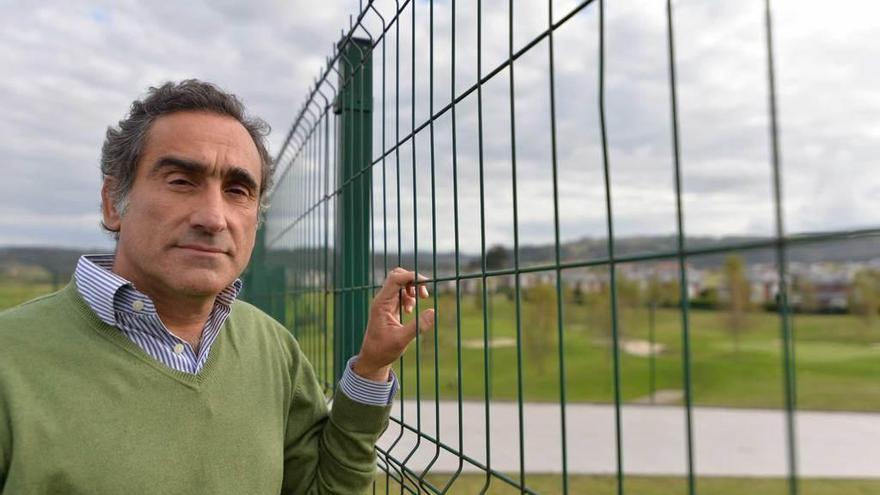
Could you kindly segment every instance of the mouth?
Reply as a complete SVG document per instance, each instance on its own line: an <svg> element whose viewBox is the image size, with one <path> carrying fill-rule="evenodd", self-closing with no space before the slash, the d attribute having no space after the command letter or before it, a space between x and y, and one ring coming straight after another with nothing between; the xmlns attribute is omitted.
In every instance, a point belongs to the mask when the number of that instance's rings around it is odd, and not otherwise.
<svg viewBox="0 0 880 495"><path fill-rule="evenodd" d="M176 245L177 248L186 250L202 254L226 254L225 250L212 246L201 245L197 244L185 244L181 245Z"/></svg>

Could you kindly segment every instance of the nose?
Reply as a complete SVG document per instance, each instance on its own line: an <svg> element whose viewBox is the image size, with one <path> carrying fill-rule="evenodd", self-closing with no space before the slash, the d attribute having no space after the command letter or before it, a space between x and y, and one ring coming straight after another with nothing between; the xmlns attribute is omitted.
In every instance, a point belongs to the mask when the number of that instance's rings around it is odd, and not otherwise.
<svg viewBox="0 0 880 495"><path fill-rule="evenodd" d="M195 229L210 233L218 233L226 230L227 224L222 190L220 188L210 187L197 196L195 205L190 216L190 225Z"/></svg>

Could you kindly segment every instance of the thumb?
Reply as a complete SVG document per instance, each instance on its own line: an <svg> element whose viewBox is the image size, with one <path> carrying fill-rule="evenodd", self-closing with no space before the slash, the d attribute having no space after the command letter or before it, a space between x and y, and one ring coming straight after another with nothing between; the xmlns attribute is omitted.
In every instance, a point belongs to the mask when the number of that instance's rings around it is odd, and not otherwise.
<svg viewBox="0 0 880 495"><path fill-rule="evenodd" d="M435 313L434 309L427 309L419 315L418 319L414 319L406 324L404 327L406 334L410 340L414 339L416 334L416 323L418 322L418 328L419 332L424 332L433 328L435 321Z"/></svg>

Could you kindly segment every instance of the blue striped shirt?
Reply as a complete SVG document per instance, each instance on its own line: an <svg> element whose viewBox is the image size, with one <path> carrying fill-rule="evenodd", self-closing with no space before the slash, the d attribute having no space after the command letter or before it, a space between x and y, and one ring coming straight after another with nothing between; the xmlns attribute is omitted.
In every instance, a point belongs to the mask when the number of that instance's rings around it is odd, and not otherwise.
<svg viewBox="0 0 880 495"><path fill-rule="evenodd" d="M242 282L237 280L220 292L205 324L197 352L189 343L170 332L161 321L153 303L149 297L137 290L131 282L112 272L114 255L89 255L80 257L74 274L74 278L79 294L103 322L118 329L150 356L171 369L187 373L196 374L201 370L208 358L211 348L231 310L231 306L241 290ZM356 357L352 357L338 385L350 399L366 404L383 406L391 403L397 388L397 380L393 373L389 382L378 382L362 378L351 370Z"/></svg>

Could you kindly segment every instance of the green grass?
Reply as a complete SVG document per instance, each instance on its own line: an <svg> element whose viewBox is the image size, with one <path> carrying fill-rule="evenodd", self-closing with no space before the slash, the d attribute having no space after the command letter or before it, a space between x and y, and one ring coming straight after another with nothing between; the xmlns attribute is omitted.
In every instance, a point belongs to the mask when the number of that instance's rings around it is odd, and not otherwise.
<svg viewBox="0 0 880 495"><path fill-rule="evenodd" d="M784 407L783 368L779 317L773 313L755 312L748 314L746 327L736 339L725 328L725 313L720 311L694 310L690 312L691 373L694 404L708 406L776 408ZM880 412L880 325L869 327L851 315L797 315L793 317L798 405L799 409ZM564 347L566 398L571 402L614 402L614 385L610 335L595 322L603 320L590 306L564 302ZM467 400L485 400L484 375L487 368L490 374L490 397L494 400L518 400L516 347L499 347L486 351L473 345L483 342L483 312L472 296L462 297L461 332L461 396ZM555 302L524 301L521 310L523 340L522 397L526 401L557 402L560 396L559 361ZM456 399L459 395L455 298L447 293L438 297L438 332L422 334L418 349L420 389L422 398L433 398L436 384L441 399ZM655 340L666 348L654 359L656 389L683 390L683 372L681 314L678 309L664 308L655 312ZM620 389L623 402L648 397L651 385L650 358L620 352ZM515 304L500 294L492 299L491 338L516 342ZM0 311L53 290L50 284L13 283L0 283ZM646 307L622 308L620 317L623 339L649 340L649 311ZM299 335L304 349L322 372L324 348L320 330L322 318L316 318ZM402 377L404 397L413 399L416 389L416 345L411 345L404 359ZM434 377L434 338L438 347L439 380Z"/></svg>
<svg viewBox="0 0 880 495"><path fill-rule="evenodd" d="M790 493L787 480L778 478L723 478L705 477L696 479L696 489L700 495L786 495ZM848 480L800 479L798 492L802 495L874 495L880 492L880 480ZM635 495L687 495L687 480L682 477L627 476L624 480L624 493ZM597 495L617 495L617 479L613 476L573 475L569 477L569 493ZM458 477L446 493L453 495L472 495L480 492L485 484L485 474L465 474ZM553 494L562 493L561 475L532 475L527 476L526 483L530 490L543 494ZM519 494L519 490L494 477L486 494ZM442 489L449 479L449 475L427 476L428 481L438 489ZM377 478L374 494L386 494L386 476L382 472ZM392 479L387 485L388 494L401 494L400 484ZM434 493L423 489L421 493ZM415 488L409 482L408 487Z"/></svg>
<svg viewBox="0 0 880 495"><path fill-rule="evenodd" d="M53 285L46 283L1 282L0 283L0 311L10 308L34 298L47 294L53 291Z"/></svg>
<svg viewBox="0 0 880 495"><path fill-rule="evenodd" d="M747 315L747 325L736 337L726 329L724 311L692 310L690 314L690 365L694 404L708 406L784 408L783 363L779 316L773 313L755 311ZM880 411L880 326L869 328L860 320L849 315L794 315L793 320L796 362L797 404L800 409L861 411ZM588 305L564 304L564 346L566 397L570 402L612 402L614 386L612 350L610 333L598 327ZM490 396L495 400L516 400L520 397L517 376L517 354L515 345L484 350L470 347L483 341L483 314L471 297L462 300L461 351L462 382L460 391L464 399L483 400L485 396L484 377L487 370L490 375ZM441 398L452 399L458 397L457 340L454 298L445 294L438 299L438 332L422 334L418 348L413 344L404 357L403 377L404 395L412 399L416 391L416 361L419 367L420 394L424 398L433 398L436 384ZM559 357L555 305L525 301L522 306L522 399L529 401L554 402L560 400ZM664 346L663 352L653 358L655 389L683 390L682 322L680 310L665 308L655 312L655 341ZM649 396L651 388L651 358L620 352L620 387L622 400L631 401ZM492 300L491 337L497 341L516 339L515 305L501 295ZM649 340L648 308L623 308L620 317L623 339ZM438 356L439 380L435 380L435 337Z"/></svg>

